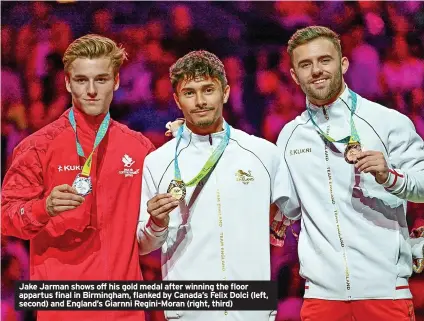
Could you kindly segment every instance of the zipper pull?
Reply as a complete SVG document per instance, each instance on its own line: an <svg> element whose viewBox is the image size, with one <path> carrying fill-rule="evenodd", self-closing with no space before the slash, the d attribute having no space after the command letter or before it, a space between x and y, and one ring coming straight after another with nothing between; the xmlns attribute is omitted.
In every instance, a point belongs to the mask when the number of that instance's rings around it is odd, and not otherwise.
<svg viewBox="0 0 424 321"><path fill-rule="evenodd" d="M325 106L323 106L322 109L323 109L323 113L327 121L328 119L329 121L329 117Z"/></svg>
<svg viewBox="0 0 424 321"><path fill-rule="evenodd" d="M212 137L210 133L209 135L209 142L211 146L212 144Z"/></svg>

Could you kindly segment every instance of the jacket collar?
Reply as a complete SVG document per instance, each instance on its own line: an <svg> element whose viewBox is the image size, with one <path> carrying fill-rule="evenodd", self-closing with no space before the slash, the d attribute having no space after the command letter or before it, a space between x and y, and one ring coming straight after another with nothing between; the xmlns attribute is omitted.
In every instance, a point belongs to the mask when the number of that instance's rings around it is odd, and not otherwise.
<svg viewBox="0 0 424 321"><path fill-rule="evenodd" d="M221 130L221 131L205 135L201 135L193 133L184 123L183 128L182 139L181 143L185 143L184 142L195 145L196 147L205 148L209 146L213 146L214 147L218 146L220 142L224 139L225 135L225 129ZM233 132L233 128L230 126L231 133ZM225 124L225 119L224 122Z"/></svg>
<svg viewBox="0 0 424 321"><path fill-rule="evenodd" d="M90 133L95 132L98 130L102 122L106 115L107 114L102 114L94 116L88 115L79 109L74 107L72 107L74 111L75 119L77 127L77 129L81 131Z"/></svg>
<svg viewBox="0 0 424 321"><path fill-rule="evenodd" d="M344 90L342 93L335 101L328 105L321 106L317 106L311 103L306 98L306 103L311 111L312 115L314 115L316 120L325 122L326 120L325 113L330 120L345 119L350 119L352 104L352 98L348 86L346 85ZM357 107L358 110L358 104Z"/></svg>

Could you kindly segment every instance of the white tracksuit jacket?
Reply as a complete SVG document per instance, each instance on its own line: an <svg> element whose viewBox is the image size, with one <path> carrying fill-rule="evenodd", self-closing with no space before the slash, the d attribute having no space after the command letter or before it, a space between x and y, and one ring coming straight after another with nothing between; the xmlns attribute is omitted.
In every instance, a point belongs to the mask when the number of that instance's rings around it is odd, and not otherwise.
<svg viewBox="0 0 424 321"><path fill-rule="evenodd" d="M170 213L170 221L168 231L156 232L159 228L149 221L146 202L159 193L166 193L169 184L174 177L174 158L176 143L175 138L147 156L144 163L140 215L137 236L140 246L140 253L145 254L161 247L162 252L162 275L164 280L270 280L269 205L278 198L281 205L291 195L284 194L293 190L285 185L291 182L282 171L284 161L281 153L275 145L267 141L247 134L232 127L230 141L216 167L205 183L201 182L197 187L187 188L186 201L190 200L188 208L181 205ZM200 170L224 136L225 131L205 136L195 135L185 125L182 140L178 149L178 157L182 178L186 182L192 179ZM167 319L214 321L224 320L257 321L274 319L274 314L269 311L201 311L164 311Z"/></svg>
<svg viewBox="0 0 424 321"><path fill-rule="evenodd" d="M392 171L386 184L379 185L371 173L358 173L353 166L344 161L344 143L326 144L313 125L306 111L285 126L280 134L277 145L284 154L285 162L299 198L299 210L284 214L293 219L302 218L298 249L301 267L301 274L306 280L305 297L333 300L388 299L411 298L407 280L412 272L412 255L423 258L423 238L410 244L406 218L407 199L413 202L424 202L424 142L417 134L412 123L406 116L365 99L359 96L354 121L364 150L382 151ZM337 140L350 135L350 119L351 95L346 87L340 98L330 105L323 108L311 106L313 117L322 130Z"/></svg>

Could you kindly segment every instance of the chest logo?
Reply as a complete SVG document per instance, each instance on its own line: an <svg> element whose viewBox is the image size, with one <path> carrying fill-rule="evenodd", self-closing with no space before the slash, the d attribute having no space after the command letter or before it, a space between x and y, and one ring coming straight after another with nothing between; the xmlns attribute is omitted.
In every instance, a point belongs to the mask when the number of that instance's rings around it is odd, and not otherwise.
<svg viewBox="0 0 424 321"><path fill-rule="evenodd" d="M83 167L84 166L76 165L60 165L58 166L58 170L59 172L66 171L81 171Z"/></svg>
<svg viewBox="0 0 424 321"><path fill-rule="evenodd" d="M130 167L136 162L134 161L133 161L131 157L126 154L125 154L122 159L123 163L124 163L124 167Z"/></svg>
<svg viewBox="0 0 424 321"><path fill-rule="evenodd" d="M290 150L290 156L306 153L310 153L312 152L312 148L303 148L299 149L296 149Z"/></svg>
<svg viewBox="0 0 424 321"><path fill-rule="evenodd" d="M122 159L122 161L124 164L124 169L121 171L119 171L119 174L123 175L126 177L132 177L140 172L140 169L135 169L135 170L131 168L132 166L135 162L129 155L125 154Z"/></svg>
<svg viewBox="0 0 424 321"><path fill-rule="evenodd" d="M248 170L248 172L246 172L242 170L238 170L235 174L236 178L236 181L241 181L242 183L246 185L250 183L252 181L254 181L254 178L251 172L251 170Z"/></svg>

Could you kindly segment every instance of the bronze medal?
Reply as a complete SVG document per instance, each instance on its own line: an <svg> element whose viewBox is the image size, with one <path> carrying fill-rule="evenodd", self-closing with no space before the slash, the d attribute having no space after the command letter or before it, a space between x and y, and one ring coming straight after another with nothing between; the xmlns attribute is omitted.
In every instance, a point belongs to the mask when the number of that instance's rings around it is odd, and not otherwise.
<svg viewBox="0 0 424 321"><path fill-rule="evenodd" d="M167 192L171 194L174 199L182 201L184 199L186 195L186 187L184 182L179 180L172 180L167 190Z"/></svg>
<svg viewBox="0 0 424 321"><path fill-rule="evenodd" d="M344 155L345 161L350 164L354 164L358 161L358 157L361 152L362 152L360 143L358 142L352 142L354 143L349 143L346 147Z"/></svg>

